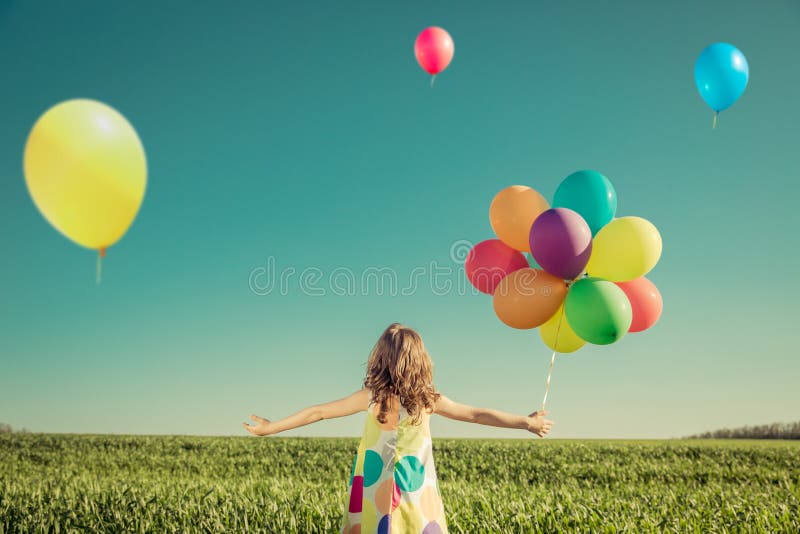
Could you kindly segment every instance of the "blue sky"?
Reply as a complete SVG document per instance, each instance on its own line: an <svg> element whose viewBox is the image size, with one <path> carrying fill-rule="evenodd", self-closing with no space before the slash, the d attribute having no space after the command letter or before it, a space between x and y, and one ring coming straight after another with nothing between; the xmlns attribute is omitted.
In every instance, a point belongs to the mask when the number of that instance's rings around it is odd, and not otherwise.
<svg viewBox="0 0 800 534"><path fill-rule="evenodd" d="M575 170L594 168L612 179L619 197L618 214L644 216L659 227L665 244L661 260L650 276L664 296L664 315L654 329L606 347L590 347L557 360L550 400L555 437L671 437L726 426L798 419L800 365L795 344L798 290L798 140L800 71L795 64L800 6L787 2L626 3L614 7L568 2L446 2L391 5L175 2L79 3L5 1L0 6L0 95L5 103L0 135L0 421L37 431L78 432L239 434L239 422L251 412L274 419L307 405L343 396L359 387L369 349L385 325L398 320L420 329L434 359L437 386L454 400L526 414L540 405L549 356L536 331L514 331L495 319L489 297L458 291L458 271L448 277L455 286L443 295L424 282L410 295L335 295L329 284L334 269L390 268L405 282L417 268L459 268L450 258L454 242L492 238L487 209L495 192L510 184L531 185L551 200L559 181ZM37 117L56 102L75 97L91 97L113 105L135 125L147 151L150 181L141 212L126 236L109 251L101 287L94 284L94 255L61 237L36 211L25 187L21 164L25 138ZM728 40L742 50L750 63L751 82L739 102L721 115L716 131L692 80L694 60L706 44ZM413 57L416 34L430 24L447 28L455 41L455 59L433 88ZM252 291L251 274L272 260L279 269L295 268L287 293ZM517 436L521 433L435 420L434 433L450 436ZM301 435L359 435L363 419L327 421L294 433ZM299 287L299 272L318 268L326 295L313 297Z"/></svg>

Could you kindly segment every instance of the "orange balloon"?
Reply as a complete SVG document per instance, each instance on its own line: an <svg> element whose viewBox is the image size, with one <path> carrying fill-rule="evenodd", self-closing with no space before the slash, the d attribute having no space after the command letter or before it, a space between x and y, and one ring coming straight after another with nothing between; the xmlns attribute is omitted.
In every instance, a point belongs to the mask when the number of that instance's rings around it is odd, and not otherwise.
<svg viewBox="0 0 800 534"><path fill-rule="evenodd" d="M556 313L566 297L567 289L565 281L542 270L529 268L524 268L513 272L504 277L496 288L493 297L494 310L500 320L510 327L521 329L531 329L543 324Z"/></svg>
<svg viewBox="0 0 800 534"><path fill-rule="evenodd" d="M490 207L490 224L497 237L507 245L519 251L530 251L529 236L531 227L535 219L543 212L550 208L549 204L545 198L535 190L526 186L514 185L501 190L494 198Z"/></svg>

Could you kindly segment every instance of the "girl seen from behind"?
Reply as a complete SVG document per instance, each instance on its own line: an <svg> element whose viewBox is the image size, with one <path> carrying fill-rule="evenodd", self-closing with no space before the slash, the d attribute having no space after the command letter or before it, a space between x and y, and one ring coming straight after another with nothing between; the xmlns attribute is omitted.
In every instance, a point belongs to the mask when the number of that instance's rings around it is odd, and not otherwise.
<svg viewBox="0 0 800 534"><path fill-rule="evenodd" d="M435 469L429 421L433 413L455 420L499 427L523 429L542 437L549 432L552 422L544 418L547 412L536 412L523 416L457 403L438 392L433 385L432 363L419 334L411 328L395 323L383 332L371 352L362 389L343 399L309 407L282 420L272 421L253 415L249 416L254 424L243 423L246 430L256 436L271 435L322 420L346 416L367 411L366 423L352 467L341 533L418 533L431 534L448 532Z"/></svg>

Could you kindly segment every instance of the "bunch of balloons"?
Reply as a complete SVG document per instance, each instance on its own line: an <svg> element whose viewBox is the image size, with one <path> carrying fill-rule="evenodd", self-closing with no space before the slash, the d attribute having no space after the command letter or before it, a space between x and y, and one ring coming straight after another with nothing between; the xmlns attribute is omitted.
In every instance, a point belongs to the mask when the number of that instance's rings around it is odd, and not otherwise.
<svg viewBox="0 0 800 534"><path fill-rule="evenodd" d="M439 27L428 27L421 32L416 39L414 48L417 61L422 69L431 74L431 86L433 86L436 75L445 70L453 58L454 52L454 44L452 39L447 31Z"/></svg>
<svg viewBox="0 0 800 534"><path fill-rule="evenodd" d="M714 112L713 128L716 128L717 118L719 113L734 104L743 93L747 85L749 77L749 68L747 60L741 51L731 44L722 42L712 44L704 49L699 56L695 64L694 75L697 88L701 96Z"/></svg>
<svg viewBox="0 0 800 534"><path fill-rule="evenodd" d="M538 327L543 340L554 352L567 353L576 351L587 342L604 345L616 342L628 332L640 332L653 326L662 312L662 296L653 283L644 277L658 262L662 249L661 237L655 226L643 218L632 216L616 217L617 195L611 182L597 171L583 170L572 174L563 180L556 191L552 208L542 195L530 187L516 185L503 189L493 199L489 212L491 226L497 237L476 244L465 259L465 272L471 284L481 292L493 295L494 310L501 321L514 328L529 329ZM530 252L535 264L531 266L523 252Z"/></svg>
<svg viewBox="0 0 800 534"><path fill-rule="evenodd" d="M24 154L24 172L27 186L34 203L46 220L61 233L79 245L98 251L98 282L100 271L100 259L105 255L106 249L118 241L127 231L137 214L144 196L147 178L145 153L139 137L129 122L116 110L100 102L86 99L76 99L60 103L46 111L34 125L28 137Z"/></svg>

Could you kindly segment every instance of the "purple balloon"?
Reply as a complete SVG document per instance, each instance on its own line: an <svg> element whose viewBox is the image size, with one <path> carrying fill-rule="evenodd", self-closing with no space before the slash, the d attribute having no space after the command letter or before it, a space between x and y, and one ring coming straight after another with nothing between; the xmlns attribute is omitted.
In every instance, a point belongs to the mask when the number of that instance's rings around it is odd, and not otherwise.
<svg viewBox="0 0 800 534"><path fill-rule="evenodd" d="M592 246L592 234L587 222L576 212L567 208L553 208L542 213L535 220L531 228L529 242L532 255L537 263L546 271L555 276L565 279L570 280L582 274L591 254Z"/></svg>

